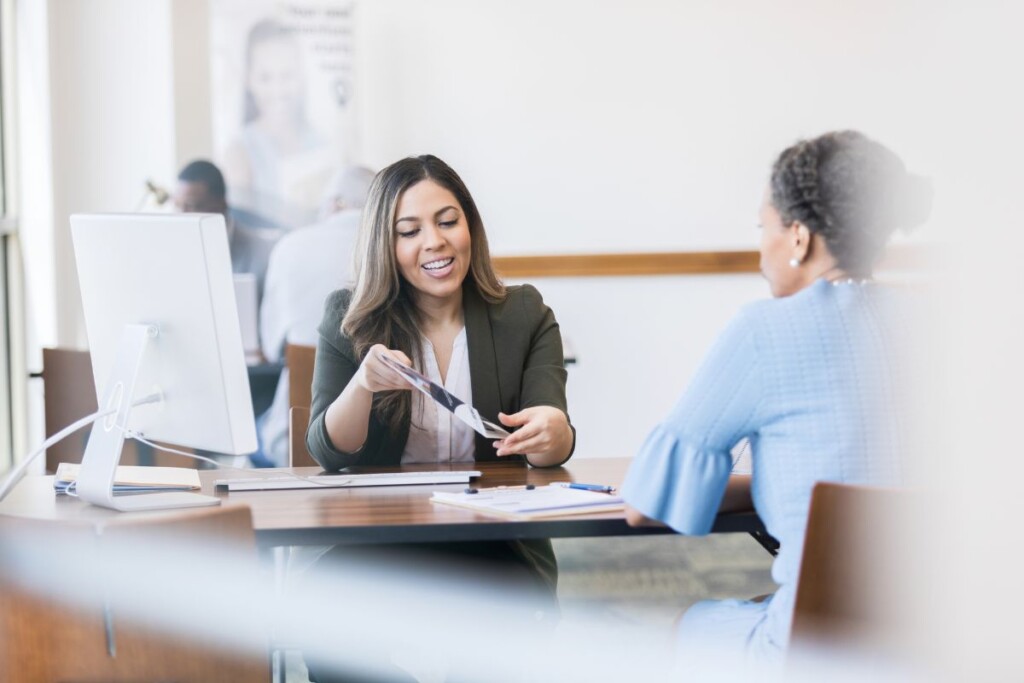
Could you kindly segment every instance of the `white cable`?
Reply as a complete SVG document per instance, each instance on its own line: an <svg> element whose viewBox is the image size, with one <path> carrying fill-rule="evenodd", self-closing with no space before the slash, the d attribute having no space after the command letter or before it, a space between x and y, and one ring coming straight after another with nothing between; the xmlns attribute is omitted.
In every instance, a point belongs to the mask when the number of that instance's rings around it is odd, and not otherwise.
<svg viewBox="0 0 1024 683"><path fill-rule="evenodd" d="M112 414L116 414L119 408L111 408L104 411L98 411L79 420L46 439L40 447L20 462L7 476L0 485L0 501L2 501L10 491L18 482L32 462L53 445L82 428ZM134 402L132 407L158 402L163 399L161 393L152 393Z"/></svg>
<svg viewBox="0 0 1024 683"><path fill-rule="evenodd" d="M126 437L134 439L155 449L191 458L212 464L216 468L224 470L231 470L250 474L263 475L266 470L258 468L242 468L223 465L217 461L207 457L161 445L146 439L142 434L129 430L122 429ZM256 478L275 478L283 476L312 483L329 488L338 486L338 482L334 480L326 482L292 472L284 472L276 471L272 474L268 473L264 476L260 476Z"/></svg>
<svg viewBox="0 0 1024 683"><path fill-rule="evenodd" d="M4 499L19 481L31 464L50 447L82 428L119 411L116 407L96 412L80 419L48 438L34 451L20 462L0 483L0 502ZM207 462L221 469L228 469L242 472L260 474L260 470L255 469L224 466L212 459L156 444L145 439L141 434L125 429L120 425L114 425L128 437L133 438L154 448ZM294 473L276 473L272 476L284 475L326 487L337 486L337 482L322 482L315 479ZM161 393L153 393L134 402L133 407L162 401ZM65 493L72 495L70 485Z"/></svg>
<svg viewBox="0 0 1024 683"><path fill-rule="evenodd" d="M174 454L180 455L212 464L215 468L221 468L221 464L215 460L197 454L179 450L158 444L146 439L141 433L121 428L125 437L133 439L149 446L152 448ZM223 469L232 469L242 471L250 471L244 468L237 468L229 466L224 466Z"/></svg>
<svg viewBox="0 0 1024 683"><path fill-rule="evenodd" d="M44 441L42 445L19 463L5 478L0 486L0 501L2 501L10 491L18 482L31 463L50 447L81 428L117 412L117 408L112 408L104 411L98 411L71 424Z"/></svg>

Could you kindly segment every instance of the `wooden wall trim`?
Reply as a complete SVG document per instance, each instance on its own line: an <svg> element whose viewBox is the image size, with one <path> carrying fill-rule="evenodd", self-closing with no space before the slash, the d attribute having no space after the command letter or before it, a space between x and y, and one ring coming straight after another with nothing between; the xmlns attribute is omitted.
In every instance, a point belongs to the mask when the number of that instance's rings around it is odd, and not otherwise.
<svg viewBox="0 0 1024 683"><path fill-rule="evenodd" d="M759 271L759 253L755 251L710 251L706 252L671 252L514 256L493 257L494 266L500 276L509 278L652 275L722 274L755 273Z"/></svg>
<svg viewBox="0 0 1024 683"><path fill-rule="evenodd" d="M493 257L494 266L500 276L508 278L606 276L693 275L759 273L759 251L710 251L705 252L668 252L511 256ZM943 262L944 254L936 245L920 244L891 245L878 265L876 271L924 272L935 268Z"/></svg>

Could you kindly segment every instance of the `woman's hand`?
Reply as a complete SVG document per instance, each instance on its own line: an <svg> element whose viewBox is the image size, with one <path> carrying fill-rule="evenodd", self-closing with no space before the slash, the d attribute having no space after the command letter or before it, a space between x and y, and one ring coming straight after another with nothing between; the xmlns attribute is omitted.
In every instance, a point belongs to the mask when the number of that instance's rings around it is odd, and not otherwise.
<svg viewBox="0 0 1024 683"><path fill-rule="evenodd" d="M565 413L557 408L548 406L538 406L528 408L511 415L499 413L499 420L503 425L520 428L511 435L494 443L498 456L506 456L516 454L526 454L531 465L539 466L553 465L562 462L570 453L573 442L573 435Z"/></svg>
<svg viewBox="0 0 1024 683"><path fill-rule="evenodd" d="M386 354L395 361L411 367L412 363L404 353L398 350L388 349L382 344L375 344L370 349L363 360L355 377L356 382L363 388L372 393L389 390L409 390L413 387L398 372L387 365L381 359L381 355Z"/></svg>

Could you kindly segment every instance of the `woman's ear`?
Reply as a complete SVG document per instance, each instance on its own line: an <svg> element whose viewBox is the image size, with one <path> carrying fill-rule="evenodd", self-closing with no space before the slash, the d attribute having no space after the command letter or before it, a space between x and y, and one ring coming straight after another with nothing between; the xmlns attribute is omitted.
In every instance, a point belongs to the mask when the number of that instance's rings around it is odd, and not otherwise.
<svg viewBox="0 0 1024 683"><path fill-rule="evenodd" d="M798 263L802 263L808 256L810 249L812 233L804 224L795 220L791 227L793 243L792 246L792 256Z"/></svg>

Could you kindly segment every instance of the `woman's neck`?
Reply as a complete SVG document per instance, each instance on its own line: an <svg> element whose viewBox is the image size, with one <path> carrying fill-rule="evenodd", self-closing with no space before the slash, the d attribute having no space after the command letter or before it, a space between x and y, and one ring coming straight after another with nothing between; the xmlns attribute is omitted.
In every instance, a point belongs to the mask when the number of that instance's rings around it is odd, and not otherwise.
<svg viewBox="0 0 1024 683"><path fill-rule="evenodd" d="M868 281L871 279L870 275L866 276L855 276L845 269L838 266L834 266L821 274L817 279L823 279L830 283L849 282L855 281L860 282Z"/></svg>
<svg viewBox="0 0 1024 683"><path fill-rule="evenodd" d="M422 296L417 297L415 302L420 318L421 331L429 335L429 331L457 327L461 328L463 324L462 292L460 288L455 295L443 300Z"/></svg>

